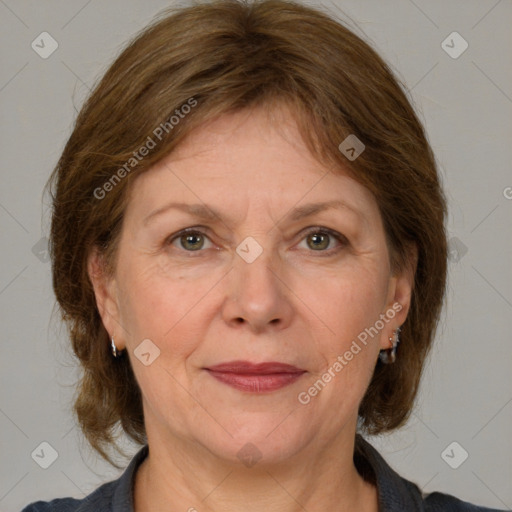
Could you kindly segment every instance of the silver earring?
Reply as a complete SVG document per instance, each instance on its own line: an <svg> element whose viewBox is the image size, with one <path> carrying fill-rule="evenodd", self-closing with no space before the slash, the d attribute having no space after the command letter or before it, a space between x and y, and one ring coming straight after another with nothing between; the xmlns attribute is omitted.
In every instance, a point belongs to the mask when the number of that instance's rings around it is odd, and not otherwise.
<svg viewBox="0 0 512 512"><path fill-rule="evenodd" d="M388 349L384 349L380 351L379 356L380 361L385 364L390 364L395 362L396 358L396 352L397 346L400 341L399 337L400 327L395 330L394 336L389 338L389 340L392 344L392 347Z"/></svg>
<svg viewBox="0 0 512 512"><path fill-rule="evenodd" d="M111 340L111 349L113 357L116 358L120 355L119 354L117 350L117 348L114 341L114 337L112 335Z"/></svg>

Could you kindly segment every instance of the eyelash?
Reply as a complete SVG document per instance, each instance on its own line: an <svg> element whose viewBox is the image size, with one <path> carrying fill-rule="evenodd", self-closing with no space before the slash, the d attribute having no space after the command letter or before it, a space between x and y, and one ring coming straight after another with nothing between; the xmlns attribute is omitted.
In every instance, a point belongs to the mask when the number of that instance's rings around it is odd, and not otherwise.
<svg viewBox="0 0 512 512"><path fill-rule="evenodd" d="M312 234L322 234L330 236L338 241L341 245L340 247L316 251L312 250L309 252L318 252L320 257L325 256L330 256L344 248L349 243L345 236L331 229L318 226L309 228L305 231L301 241L305 239ZM184 235L191 234L195 235L197 234L209 238L207 234L200 230L201 227L193 227L184 229L172 235L166 239L166 245L172 245L173 242ZM187 251L186 249L180 248L185 252L193 254L203 252L203 248L196 251Z"/></svg>

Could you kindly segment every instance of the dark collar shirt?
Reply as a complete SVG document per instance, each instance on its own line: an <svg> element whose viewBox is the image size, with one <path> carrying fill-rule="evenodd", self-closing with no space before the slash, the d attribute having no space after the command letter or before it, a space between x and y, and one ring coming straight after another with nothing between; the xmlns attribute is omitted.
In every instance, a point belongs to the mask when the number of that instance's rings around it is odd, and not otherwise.
<svg viewBox="0 0 512 512"><path fill-rule="evenodd" d="M354 462L358 470L363 477L378 487L379 512L499 512L498 509L492 509L474 505L460 500L452 496L436 492L427 495L423 494L417 485L399 476L386 462L376 449L359 434L356 437L356 446L354 456ZM103 484L90 494L82 499L65 498L55 499L49 502L38 501L27 506L20 512L134 512L133 499L133 490L137 468L148 455L148 445L144 445L134 457L122 475L116 480Z"/></svg>

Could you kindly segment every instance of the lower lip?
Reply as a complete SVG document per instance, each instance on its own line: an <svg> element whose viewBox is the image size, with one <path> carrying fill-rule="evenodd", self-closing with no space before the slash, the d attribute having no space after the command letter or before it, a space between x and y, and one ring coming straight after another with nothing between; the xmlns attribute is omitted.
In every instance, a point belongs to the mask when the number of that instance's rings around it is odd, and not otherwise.
<svg viewBox="0 0 512 512"><path fill-rule="evenodd" d="M273 391L284 387L291 384L300 378L304 372L296 373L281 373L260 375L248 374L240 374L207 370L212 376L221 382L239 390L256 393Z"/></svg>

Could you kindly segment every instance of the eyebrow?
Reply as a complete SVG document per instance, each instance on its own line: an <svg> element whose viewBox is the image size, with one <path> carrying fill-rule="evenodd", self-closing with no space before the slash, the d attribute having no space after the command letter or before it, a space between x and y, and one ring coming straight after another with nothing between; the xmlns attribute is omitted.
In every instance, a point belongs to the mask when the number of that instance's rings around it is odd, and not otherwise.
<svg viewBox="0 0 512 512"><path fill-rule="evenodd" d="M363 213L344 201L340 200L331 200L331 201L312 203L295 208L289 215L290 220L299 220L313 215L320 212L332 209L346 209L360 217L365 218Z"/></svg>
<svg viewBox="0 0 512 512"><path fill-rule="evenodd" d="M173 202L153 211L142 221L145 226L153 219L170 210L178 210L200 219L208 221L213 221L224 218L222 213L211 207L204 204L194 204ZM366 216L362 212L345 202L340 200L332 200L330 201L312 203L296 207L288 214L284 218L294 221L309 217L320 212L332 209L347 209L366 221Z"/></svg>

